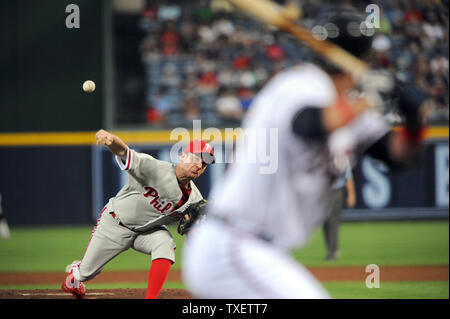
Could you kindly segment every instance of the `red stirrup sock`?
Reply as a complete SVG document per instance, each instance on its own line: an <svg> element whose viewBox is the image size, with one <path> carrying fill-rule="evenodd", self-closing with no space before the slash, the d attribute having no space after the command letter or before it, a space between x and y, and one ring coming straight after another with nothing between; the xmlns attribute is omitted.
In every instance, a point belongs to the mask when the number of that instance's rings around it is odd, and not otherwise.
<svg viewBox="0 0 450 319"><path fill-rule="evenodd" d="M171 260L160 258L162 259L157 259L153 260L149 272L148 281L148 285L146 294L145 299L156 299L158 296L165 281L169 271L172 264Z"/></svg>

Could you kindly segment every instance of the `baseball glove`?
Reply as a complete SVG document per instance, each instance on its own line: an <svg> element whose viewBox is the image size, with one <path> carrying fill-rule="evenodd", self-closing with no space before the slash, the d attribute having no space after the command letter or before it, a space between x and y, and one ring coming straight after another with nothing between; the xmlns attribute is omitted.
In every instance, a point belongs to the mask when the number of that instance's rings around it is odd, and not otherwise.
<svg viewBox="0 0 450 319"><path fill-rule="evenodd" d="M183 216L179 221L177 230L179 234L183 235L187 233L194 224L196 224L205 218L206 213L205 208L207 200L203 199L199 201L188 206L184 212Z"/></svg>

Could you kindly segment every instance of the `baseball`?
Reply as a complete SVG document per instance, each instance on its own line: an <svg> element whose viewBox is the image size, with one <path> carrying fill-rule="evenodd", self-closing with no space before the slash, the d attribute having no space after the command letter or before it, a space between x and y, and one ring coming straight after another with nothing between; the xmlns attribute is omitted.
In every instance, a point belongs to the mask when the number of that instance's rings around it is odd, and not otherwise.
<svg viewBox="0 0 450 319"><path fill-rule="evenodd" d="M95 83L93 81L89 80L88 80L84 82L82 88L83 86L83 90L88 93L92 93L95 89Z"/></svg>

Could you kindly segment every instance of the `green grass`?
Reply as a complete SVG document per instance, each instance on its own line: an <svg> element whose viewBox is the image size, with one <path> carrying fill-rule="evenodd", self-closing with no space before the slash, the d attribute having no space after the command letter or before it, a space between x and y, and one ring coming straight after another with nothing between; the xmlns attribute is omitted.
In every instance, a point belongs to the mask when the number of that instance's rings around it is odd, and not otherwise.
<svg viewBox="0 0 450 319"><path fill-rule="evenodd" d="M339 243L340 249L340 258L331 264L324 261L324 247L323 234L321 230L317 231L308 246L295 253L296 258L308 266L321 266L330 265L335 266L366 265L370 264L385 265L449 265L449 226L448 221L411 221L407 222L364 222L344 223L340 229Z"/></svg>
<svg viewBox="0 0 450 319"><path fill-rule="evenodd" d="M324 261L325 253L322 230L317 231L313 237L312 241L304 248L295 252L295 256L306 266L334 266L375 264L380 265L448 265L449 259L449 225L447 221L415 222L367 222L343 223L340 230L340 248L341 256L336 262L328 263ZM11 240L0 240L0 272L7 272L64 271L66 265L73 261L82 257L91 235L92 226L82 226L78 227L24 227L11 229ZM130 249L114 259L106 266L105 270L148 270L150 263L150 257ZM181 265L181 255L184 238L172 228L172 233L177 244L175 269L179 269Z"/></svg>
<svg viewBox="0 0 450 319"><path fill-rule="evenodd" d="M435 281L413 282L381 282L379 288L367 288L364 282L346 281L344 282L327 282L323 283L325 288L326 288L333 298L340 299L449 299L449 285L448 281Z"/></svg>

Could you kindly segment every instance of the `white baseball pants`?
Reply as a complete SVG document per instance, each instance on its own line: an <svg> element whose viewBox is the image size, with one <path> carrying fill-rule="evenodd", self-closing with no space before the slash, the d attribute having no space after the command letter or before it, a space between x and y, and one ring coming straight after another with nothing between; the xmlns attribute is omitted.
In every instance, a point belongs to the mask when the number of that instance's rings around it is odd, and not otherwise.
<svg viewBox="0 0 450 319"><path fill-rule="evenodd" d="M267 242L239 231L218 220L210 219L193 229L186 239L183 251L183 281L194 297L201 298L228 299L312 299L331 298L327 292L320 283L308 270L292 257L276 249Z"/></svg>

